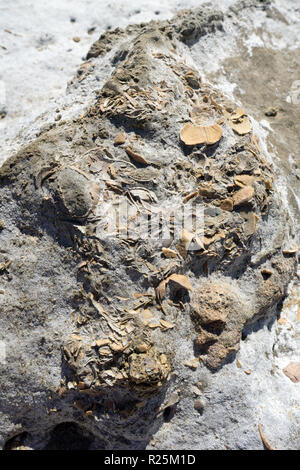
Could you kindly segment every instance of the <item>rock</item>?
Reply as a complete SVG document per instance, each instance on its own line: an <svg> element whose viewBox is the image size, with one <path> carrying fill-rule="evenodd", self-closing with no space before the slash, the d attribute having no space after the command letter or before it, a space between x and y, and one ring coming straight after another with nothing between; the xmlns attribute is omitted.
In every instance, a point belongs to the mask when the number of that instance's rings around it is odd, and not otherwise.
<svg viewBox="0 0 300 470"><path fill-rule="evenodd" d="M191 52L194 45L207 39L206 33L223 32L224 14L207 8L184 11L172 20L132 26L105 33L90 49L85 73L76 75L68 90L75 103L85 102L57 123L54 118L0 168L1 240L1 331L5 331L4 363L0 364L3 383L1 390L0 443L7 448L13 440L16 445L35 449L66 448L74 441L78 447L106 449L182 448L181 434L189 435L188 448L262 448L257 428L258 392L248 394L257 366L257 355L251 365L243 358L241 362L250 376L235 366L234 358L245 351L254 331L264 339L255 343L257 349L272 339L267 328L276 321L278 311L296 267L296 252L285 254L282 250L293 238L291 220L275 183L277 175L266 152L259 152L252 139L251 128L236 133L225 118L229 108L232 121L246 118L235 102L201 78ZM213 148L209 139L184 149L179 138L183 123L200 126L198 108L205 128L216 122L222 131ZM192 397L191 383L201 383L202 397L192 406L184 406ZM269 362L264 362L258 384L274 380ZM161 412L175 391L180 401L170 415ZM130 144L124 149L113 138L120 133L125 134ZM197 369L183 366L196 353L200 358ZM286 436L293 436L293 426L285 421ZM165 247L178 257L170 259L162 253ZM299 439L289 437L287 447L298 445ZM103 86L92 76L95 68L101 76ZM183 237L180 215L184 212L186 217ZM262 360L268 361L265 349L259 350ZM205 404L206 424L200 419Z"/></svg>
<svg viewBox="0 0 300 470"><path fill-rule="evenodd" d="M277 115L278 109L277 107L270 107L265 111L265 115L269 117L275 117Z"/></svg>
<svg viewBox="0 0 300 470"><path fill-rule="evenodd" d="M204 400L200 399L196 399L194 403L194 407L198 412L202 414L203 410L204 410L205 404Z"/></svg>
<svg viewBox="0 0 300 470"><path fill-rule="evenodd" d="M160 383L166 379L170 370L170 368L167 361L162 360L160 356L158 355L152 350L150 353L131 354L128 362L129 366L129 370L128 374L129 380L136 384L144 384L148 388L152 386Z"/></svg>
<svg viewBox="0 0 300 470"><path fill-rule="evenodd" d="M125 143L126 141L126 134L124 133L120 133L115 137L114 144L117 145L121 145Z"/></svg>
<svg viewBox="0 0 300 470"><path fill-rule="evenodd" d="M196 342L199 347L201 352L206 354L206 362L210 367L214 369L219 367L227 357L230 354L238 349L244 325L251 318L251 309L244 298L242 293L235 289L234 285L225 281L221 281L203 283L195 295L192 306L193 312L193 316L198 334ZM252 317L256 312L252 311Z"/></svg>

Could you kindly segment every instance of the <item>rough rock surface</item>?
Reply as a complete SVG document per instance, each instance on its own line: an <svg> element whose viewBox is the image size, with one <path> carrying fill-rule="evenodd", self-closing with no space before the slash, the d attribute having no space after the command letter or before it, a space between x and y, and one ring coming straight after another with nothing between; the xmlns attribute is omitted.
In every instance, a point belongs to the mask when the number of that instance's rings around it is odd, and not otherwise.
<svg viewBox="0 0 300 470"><path fill-rule="evenodd" d="M245 368L236 355L241 345L254 330L258 336L276 322L280 306L296 268L296 253L292 223L277 186L277 176L269 155L261 150L257 124L239 106L202 78L192 58L191 49L207 35L223 31L224 14L207 8L182 12L170 21L136 25L104 34L91 48L88 58L69 87L65 106L89 96L81 111L71 105L68 118L54 120L42 128L29 144L5 162L0 171L1 213L1 328L5 333L7 357L2 369L0 436L2 446L9 448L23 445L38 449L72 445L88 448L120 449L146 448L261 448L261 418L256 407L257 388L251 392L251 369ZM212 145L185 145L180 139L180 133L186 122L198 126L221 126L223 135ZM299 448L299 413L291 408L295 418L284 425L284 436L275 427L280 414L272 420L273 447ZM167 237L162 234L162 224L174 222L185 206L195 220L201 207L201 225L198 232L192 222L179 231L171 230ZM114 223L114 212L125 202L130 209L130 227ZM163 221L155 224L153 237L144 230L138 234L136 221L141 219L140 227L159 212ZM298 385L287 377L286 391ZM266 383L275 372L271 360ZM253 2L246 4L251 9L263 2ZM94 79L95 70L101 81Z"/></svg>

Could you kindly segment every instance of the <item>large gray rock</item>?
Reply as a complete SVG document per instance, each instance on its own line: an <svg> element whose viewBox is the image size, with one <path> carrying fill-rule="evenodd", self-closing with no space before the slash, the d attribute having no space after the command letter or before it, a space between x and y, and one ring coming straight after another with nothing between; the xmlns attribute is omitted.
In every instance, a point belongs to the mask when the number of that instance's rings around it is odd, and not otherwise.
<svg viewBox="0 0 300 470"><path fill-rule="evenodd" d="M1 214L1 328L7 360L1 364L0 421L1 445L7 448L25 446L33 448L170 449L255 449L270 444L277 448L299 448L299 413L296 408L296 382L276 370L273 357L274 325L297 264L292 221L277 186L279 181L268 153L260 150L263 134L254 120L239 106L202 78L190 52L205 36L224 31L224 13L203 9L183 12L170 21L132 26L104 34L92 47L85 62L69 87L65 103L61 103L62 119L50 113L47 125L27 134L29 143L0 168ZM287 405L293 420L280 414ZM188 216L182 231L181 216L184 210ZM255 8L258 2L249 2L248 8Z"/></svg>

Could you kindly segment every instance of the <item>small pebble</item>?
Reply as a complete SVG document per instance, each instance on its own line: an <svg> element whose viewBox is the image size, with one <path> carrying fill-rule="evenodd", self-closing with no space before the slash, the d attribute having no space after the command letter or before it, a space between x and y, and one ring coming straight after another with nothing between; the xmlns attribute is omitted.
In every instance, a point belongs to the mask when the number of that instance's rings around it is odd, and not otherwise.
<svg viewBox="0 0 300 470"><path fill-rule="evenodd" d="M120 133L115 137L114 144L117 145L121 145L125 143L126 141L126 134L124 133Z"/></svg>
<svg viewBox="0 0 300 470"><path fill-rule="evenodd" d="M190 368L194 370L199 366L199 362L197 358L196 358L193 360L184 362L184 364L185 366Z"/></svg>
<svg viewBox="0 0 300 470"><path fill-rule="evenodd" d="M197 396L203 395L202 394L202 392L197 386L193 385L191 387L192 392Z"/></svg>
<svg viewBox="0 0 300 470"><path fill-rule="evenodd" d="M145 343L140 343L142 344L138 344L136 347L137 352L142 353L147 352L149 348Z"/></svg>
<svg viewBox="0 0 300 470"><path fill-rule="evenodd" d="M77 37L73 37L73 41L78 43L79 41L80 43L80 37L76 36Z"/></svg>
<svg viewBox="0 0 300 470"><path fill-rule="evenodd" d="M194 409L201 413L203 410L205 406L205 404L203 400L199 399L197 399L196 401L195 399L194 405Z"/></svg>
<svg viewBox="0 0 300 470"><path fill-rule="evenodd" d="M273 117L277 115L278 109L279 108L274 107L270 107L265 111L265 115L271 117Z"/></svg>

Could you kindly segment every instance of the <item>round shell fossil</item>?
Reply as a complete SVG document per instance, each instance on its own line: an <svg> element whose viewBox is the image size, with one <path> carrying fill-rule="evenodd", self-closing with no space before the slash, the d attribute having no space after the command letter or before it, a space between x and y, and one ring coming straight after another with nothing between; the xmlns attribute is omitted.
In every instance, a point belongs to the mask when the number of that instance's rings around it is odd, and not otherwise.
<svg viewBox="0 0 300 470"><path fill-rule="evenodd" d="M221 138L223 134L222 128L218 124L214 124L209 126L196 126L192 124L188 123L182 129L180 133L180 138L182 142L186 145L192 146L190 145L206 144L211 145L217 143Z"/></svg>

